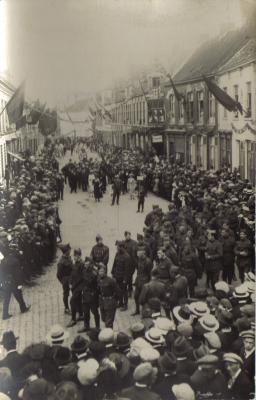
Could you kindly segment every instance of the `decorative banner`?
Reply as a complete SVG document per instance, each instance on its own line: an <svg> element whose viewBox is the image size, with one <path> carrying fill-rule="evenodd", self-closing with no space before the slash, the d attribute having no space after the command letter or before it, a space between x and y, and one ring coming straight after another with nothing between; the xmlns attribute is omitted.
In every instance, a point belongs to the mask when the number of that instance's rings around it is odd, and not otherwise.
<svg viewBox="0 0 256 400"><path fill-rule="evenodd" d="M247 129L248 130L252 133L256 134L256 129L252 128L249 124L250 123L246 123L244 127L240 129L237 129L233 123L231 123L232 128L235 132L236 133L240 134L244 133Z"/></svg>

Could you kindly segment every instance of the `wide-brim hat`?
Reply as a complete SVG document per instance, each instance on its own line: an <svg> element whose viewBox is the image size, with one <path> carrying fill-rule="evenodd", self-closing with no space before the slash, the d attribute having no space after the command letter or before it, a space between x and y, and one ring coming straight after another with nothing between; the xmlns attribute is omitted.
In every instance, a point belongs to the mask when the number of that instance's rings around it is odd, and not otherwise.
<svg viewBox="0 0 256 400"><path fill-rule="evenodd" d="M57 347L55 352L53 358L57 365L61 366L64 365L68 364L72 359L72 354L69 348L67 347L66 347L61 346Z"/></svg>
<svg viewBox="0 0 256 400"><path fill-rule="evenodd" d="M233 296L234 297L240 302L241 301L246 301L248 299L249 295L247 287L245 284L241 284L243 285L238 286L234 289Z"/></svg>
<svg viewBox="0 0 256 400"><path fill-rule="evenodd" d="M124 378L128 373L130 369L130 362L128 358L123 354L121 353L112 353L108 355L108 358L116 365L117 373L120 377L120 378Z"/></svg>
<svg viewBox="0 0 256 400"><path fill-rule="evenodd" d="M189 310L190 308L191 313L198 317L201 317L205 315L210 313L210 311L206 303L205 302L197 301L199 302L194 302L189 305Z"/></svg>
<svg viewBox="0 0 256 400"><path fill-rule="evenodd" d="M131 339L127 334L123 332L118 332L120 333L117 333L114 343L115 343L116 348L121 348L119 349L125 348L129 346L130 346L131 340Z"/></svg>
<svg viewBox="0 0 256 400"><path fill-rule="evenodd" d="M192 347L185 337L179 336L181 337L176 338L173 344L172 351L176 357L182 357L186 356L191 353L192 349L193 349Z"/></svg>
<svg viewBox="0 0 256 400"><path fill-rule="evenodd" d="M51 330L50 331L46 336L46 338L47 342L53 345L62 343L63 341L69 337L69 333L67 331L66 332L62 326L57 324L57 325L52 326Z"/></svg>
<svg viewBox="0 0 256 400"><path fill-rule="evenodd" d="M186 305L180 306L180 305L173 308L173 315L179 323L180 322L187 322L192 324L193 320L193 317L191 313L190 309L188 305Z"/></svg>
<svg viewBox="0 0 256 400"><path fill-rule="evenodd" d="M208 332L214 332L218 330L219 328L219 323L217 319L212 315L211 314L207 314L197 320L198 321L202 328Z"/></svg>
<svg viewBox="0 0 256 400"><path fill-rule="evenodd" d="M79 335L80 336L75 337L75 338L72 344L71 345L71 350L76 353L81 353L85 352L88 348L89 342L83 337Z"/></svg>
<svg viewBox="0 0 256 400"><path fill-rule="evenodd" d="M162 373L167 373L175 371L177 366L177 360L174 354L166 351L162 356L161 355L157 361Z"/></svg>
<svg viewBox="0 0 256 400"><path fill-rule="evenodd" d="M155 327L160 330L161 334L164 336L171 330L175 330L176 328L174 322L169 319L165 317L158 317L155 321Z"/></svg>
<svg viewBox="0 0 256 400"><path fill-rule="evenodd" d="M165 340L163 336L162 337L162 332L158 328L152 327L145 333L145 337L150 343L157 344L161 344L165 342Z"/></svg>

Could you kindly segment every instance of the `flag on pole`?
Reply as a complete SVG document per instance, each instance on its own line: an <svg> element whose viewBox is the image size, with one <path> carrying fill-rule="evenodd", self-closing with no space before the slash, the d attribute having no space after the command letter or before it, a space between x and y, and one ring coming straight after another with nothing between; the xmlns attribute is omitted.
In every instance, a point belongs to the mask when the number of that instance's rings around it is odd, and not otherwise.
<svg viewBox="0 0 256 400"><path fill-rule="evenodd" d="M9 122L11 124L15 123L21 120L23 116L24 101L25 87L25 82L22 82L22 83L17 89L11 98L8 102L6 106Z"/></svg>
<svg viewBox="0 0 256 400"><path fill-rule="evenodd" d="M172 79L170 74L167 74L167 76L169 79L171 83L174 93L175 96L178 102L179 102L183 99L185 102L185 98L183 94L179 93Z"/></svg>
<svg viewBox="0 0 256 400"><path fill-rule="evenodd" d="M209 90L213 95L219 103L229 111L233 111L234 112L238 110L241 114L243 113L243 109L241 103L235 100L230 96L215 83L204 75L203 74L203 78Z"/></svg>

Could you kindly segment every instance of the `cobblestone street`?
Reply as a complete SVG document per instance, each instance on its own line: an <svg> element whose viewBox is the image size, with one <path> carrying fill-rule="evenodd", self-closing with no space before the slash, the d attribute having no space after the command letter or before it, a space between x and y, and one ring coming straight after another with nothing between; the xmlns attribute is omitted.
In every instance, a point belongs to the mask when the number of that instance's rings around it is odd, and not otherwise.
<svg viewBox="0 0 256 400"><path fill-rule="evenodd" d="M81 247L84 256L89 255L92 247L95 243L96 234L99 233L103 236L104 242L110 249L109 271L111 270L115 253L115 241L123 238L124 230L130 230L134 239L138 233L142 233L143 224L146 213L152 209L152 204L157 203L166 211L168 202L151 194L146 198L144 213L137 214L137 201L129 199L128 195L121 196L119 206L111 206L110 187L101 202L97 203L87 194L80 191L76 194L70 194L67 185L65 188L64 201L60 201L59 206L62 223L61 227L63 243L70 243L71 247ZM23 288L25 301L32 306L31 311L26 314L20 314L17 302L12 298L10 306L10 313L14 316L9 320L1 322L0 337L3 331L11 329L20 337L19 348L23 348L32 342L43 340L50 327L57 322L66 327L70 317L64 314L61 286L56 277L56 266L60 251L58 251L56 261L44 270L44 274L34 280L30 287ZM116 311L115 330L127 330L136 318L129 316L134 309L134 301L130 299L128 311L124 312ZM83 322L69 329L71 340Z"/></svg>

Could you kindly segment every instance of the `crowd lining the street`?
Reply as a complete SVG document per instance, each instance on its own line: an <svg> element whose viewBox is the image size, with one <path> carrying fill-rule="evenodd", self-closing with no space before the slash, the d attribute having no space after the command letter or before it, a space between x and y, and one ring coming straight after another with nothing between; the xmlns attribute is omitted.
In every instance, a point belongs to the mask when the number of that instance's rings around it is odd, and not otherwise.
<svg viewBox="0 0 256 400"><path fill-rule="evenodd" d="M69 184L71 192L93 188L94 198L99 201L109 182L112 186L112 204L122 205L122 194L129 192L131 198L138 197L138 211L143 211L147 193L151 191L169 200L168 210L164 211L156 204L146 216L143 234L139 233L134 241L129 231L124 232L124 238L117 238L114 264L109 266L109 250L99 233L89 256L84 257L79 247L72 250L68 244L59 245L62 252L57 268L57 277L63 288L64 312L72 315L68 328L83 320L83 327L79 329L77 337L69 341L69 331L58 325L52 327L44 343L32 344L20 354L16 350L17 340L13 332L5 332L1 341L7 352L6 358L0 361L0 391L13 399L84 399L176 400L227 399L247 400L254 397L255 353L255 324L254 221L255 204L254 191L250 183L240 178L238 171L202 171L190 166L171 164L153 154L143 154L139 150L129 151L111 147L94 139L86 144L100 155L101 159L88 159L83 141L69 143L68 148L79 153L79 162L70 161L55 180L53 171L58 170L55 155L62 155L66 150L59 143L49 148L44 158L44 172L47 191L38 191L48 195L53 181L52 200L63 199L64 180ZM116 309L127 312L128 300L133 294L135 302L134 314L140 314L141 321L132 325L129 332L113 332ZM25 178L29 173L30 179L25 185L25 196L33 206L32 195L43 199L36 208L37 219L44 209L43 221L46 225L54 220L48 216L49 199L34 193L33 183L38 176L29 165L21 174ZM56 225L60 223L55 206L54 232L57 237ZM95 329L90 326L90 312L94 315ZM99 183L99 200L95 189L95 179ZM32 185L31 191L27 191L27 184ZM5 246L1 245L3 256Z"/></svg>

